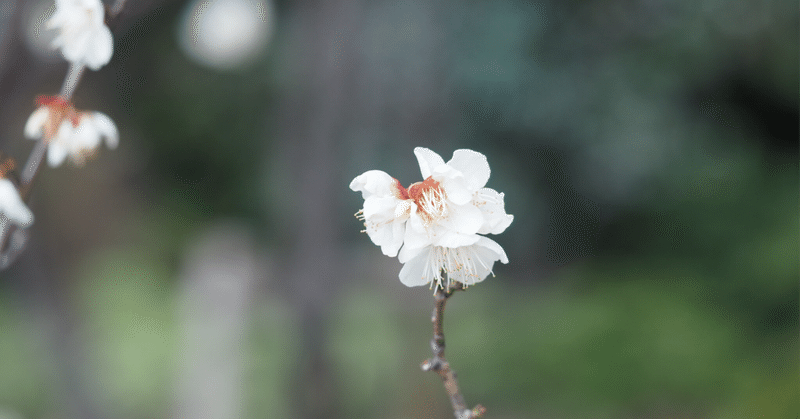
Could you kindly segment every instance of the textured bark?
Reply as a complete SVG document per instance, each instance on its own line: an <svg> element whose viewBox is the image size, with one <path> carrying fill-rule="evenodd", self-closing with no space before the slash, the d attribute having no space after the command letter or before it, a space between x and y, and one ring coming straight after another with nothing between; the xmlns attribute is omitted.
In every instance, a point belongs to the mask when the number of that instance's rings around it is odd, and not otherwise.
<svg viewBox="0 0 800 419"><path fill-rule="evenodd" d="M445 304L455 291L464 289L461 283L454 283L456 285L446 290L437 287L434 296L435 302L431 320L433 324L433 337L430 343L434 358L429 359L422 363L421 368L425 371L432 371L438 374L442 380L445 389L448 394L456 419L468 419L481 417L487 410L479 404L473 409L468 409L466 403L458 385L456 373L451 368L444 354L445 344L443 324Z"/></svg>

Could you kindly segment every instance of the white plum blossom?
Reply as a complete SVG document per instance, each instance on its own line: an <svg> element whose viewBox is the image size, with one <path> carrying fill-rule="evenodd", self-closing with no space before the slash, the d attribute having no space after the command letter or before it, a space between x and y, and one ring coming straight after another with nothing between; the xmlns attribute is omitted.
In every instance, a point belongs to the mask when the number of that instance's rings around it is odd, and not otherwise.
<svg viewBox="0 0 800 419"><path fill-rule="evenodd" d="M59 30L52 44L53 48L60 48L62 54L66 60L76 65L85 65L93 70L97 70L109 62L113 52L113 39L110 29L104 24L105 11L101 0L55 0L56 11L46 24L46 28Z"/></svg>
<svg viewBox="0 0 800 419"><path fill-rule="evenodd" d="M5 178L0 178L0 232L3 231L7 223L10 222L20 227L28 227L33 221L33 214L24 203L21 198L17 189L9 179Z"/></svg>
<svg viewBox="0 0 800 419"><path fill-rule="evenodd" d="M112 149L118 145L119 135L115 123L106 115L99 112L77 112L70 103L59 97L45 97L39 99L40 107L35 110L28 119L24 128L25 136L31 139L39 139L43 137L48 143L47 162L52 167L57 167L69 156L75 165L82 165L88 156L92 155L104 139L108 147Z"/></svg>
<svg viewBox="0 0 800 419"><path fill-rule="evenodd" d="M509 263L502 246L481 234L500 234L513 222L513 216L505 213L503 194L485 187L491 173L485 155L468 149L455 150L451 160L446 163L438 154L426 148L417 147L414 151L420 166L423 180L404 188L398 180L379 170L368 171L357 177L349 184L352 190L362 192L365 207L356 215L364 221L365 231L373 242L388 256L398 256L399 261L404 264L399 276L402 283L408 286L429 285L448 289L452 280L467 286L482 281L491 273L494 262ZM447 284L443 286L443 273L447 274Z"/></svg>

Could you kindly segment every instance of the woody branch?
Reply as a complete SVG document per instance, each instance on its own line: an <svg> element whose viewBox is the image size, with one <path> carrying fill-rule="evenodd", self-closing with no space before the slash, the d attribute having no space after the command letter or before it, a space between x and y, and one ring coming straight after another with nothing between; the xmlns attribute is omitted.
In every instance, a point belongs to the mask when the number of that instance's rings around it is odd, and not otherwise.
<svg viewBox="0 0 800 419"><path fill-rule="evenodd" d="M451 368L444 355L445 343L443 327L443 319L446 302L456 291L464 289L460 282L456 282L455 285L445 290L437 286L434 296L434 308L431 319L433 324L433 337L430 343L433 354L432 358L425 361L421 364L422 370L435 372L439 375L449 396L454 413L456 419L469 419L482 417L486 410L482 405L477 405L472 410L468 409L463 396L460 391L456 377L456 373Z"/></svg>

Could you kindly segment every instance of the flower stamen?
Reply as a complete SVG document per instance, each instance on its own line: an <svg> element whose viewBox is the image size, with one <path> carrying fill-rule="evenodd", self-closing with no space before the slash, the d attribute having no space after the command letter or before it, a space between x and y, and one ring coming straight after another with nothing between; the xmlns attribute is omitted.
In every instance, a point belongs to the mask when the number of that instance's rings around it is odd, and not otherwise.
<svg viewBox="0 0 800 419"><path fill-rule="evenodd" d="M444 218L448 215L448 210L446 202L446 195L439 182L430 177L421 182L417 182L408 187L408 195L416 204L420 215L426 227L431 225Z"/></svg>

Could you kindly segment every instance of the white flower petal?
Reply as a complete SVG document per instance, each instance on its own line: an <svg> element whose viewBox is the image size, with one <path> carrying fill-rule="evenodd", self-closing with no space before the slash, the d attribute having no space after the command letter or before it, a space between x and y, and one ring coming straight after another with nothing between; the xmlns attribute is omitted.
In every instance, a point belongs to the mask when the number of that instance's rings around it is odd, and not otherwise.
<svg viewBox="0 0 800 419"><path fill-rule="evenodd" d="M119 139L119 134L116 126L111 118L100 112L91 112L90 117L94 126L100 137L105 138L107 147L114 150L118 145Z"/></svg>
<svg viewBox="0 0 800 419"><path fill-rule="evenodd" d="M477 241L479 236L476 234L485 221L483 215L479 209L471 205L465 205L463 206L449 206L450 216L440 224L441 228L437 229L436 236L433 240L432 244L439 246L448 247L452 248L471 245Z"/></svg>
<svg viewBox="0 0 800 419"><path fill-rule="evenodd" d="M397 256L400 249L403 244L403 240L406 227L406 222L397 221L392 223L391 237L381 246L382 251L386 256L393 257Z"/></svg>
<svg viewBox="0 0 800 419"><path fill-rule="evenodd" d="M405 231L405 219L396 217L395 209L397 204L397 199L393 197L369 197L365 202L363 212L364 223L366 232L375 245L380 246L384 254L391 257L396 256L399 249L403 243L403 238Z"/></svg>
<svg viewBox="0 0 800 419"><path fill-rule="evenodd" d="M66 148L56 143L50 143L47 150L47 159L49 167L57 167L61 165L65 159L68 154Z"/></svg>
<svg viewBox="0 0 800 419"><path fill-rule="evenodd" d="M451 231L446 231L446 234L441 234L434 240L432 240L432 244L438 246L450 248L457 248L474 244L481 236L474 234L467 234Z"/></svg>
<svg viewBox="0 0 800 419"><path fill-rule="evenodd" d="M393 196L396 189L396 180L386 173L379 170L370 170L356 177L349 185L350 189L357 192L362 192L362 198L366 199L371 196Z"/></svg>
<svg viewBox="0 0 800 419"><path fill-rule="evenodd" d="M42 137L45 125L50 114L49 108L45 106L42 106L38 108L31 114L26 122L24 129L24 136L30 139L38 139Z"/></svg>
<svg viewBox="0 0 800 419"><path fill-rule="evenodd" d="M427 246L414 248L404 245L400 250L398 257L398 261L401 263L405 263L416 257L421 253L425 251L429 250L430 246Z"/></svg>
<svg viewBox="0 0 800 419"><path fill-rule="evenodd" d="M481 257L485 257L487 260L498 261L498 260L504 264L508 264L508 258L502 247L492 239L483 236L472 246L476 247L475 251L478 252Z"/></svg>
<svg viewBox="0 0 800 419"><path fill-rule="evenodd" d="M461 172L464 177L465 187L471 191L475 191L485 186L490 176L490 168L485 155L475 151L467 149L459 149L454 152L453 156L447 165Z"/></svg>
<svg viewBox="0 0 800 419"><path fill-rule="evenodd" d="M391 222L381 228L367 227L366 231L373 243L381 247L382 253L390 257L397 257L398 251L403 244L403 239L405 227L405 224L401 222Z"/></svg>
<svg viewBox="0 0 800 419"><path fill-rule="evenodd" d="M464 183L459 180L453 179L455 180L447 180L442 183L448 200L457 205L462 205L466 204L472 200L473 194L474 191L467 189L464 185Z"/></svg>
<svg viewBox="0 0 800 419"><path fill-rule="evenodd" d="M403 211L399 211L403 206L403 200L399 199L400 193L396 180L384 172L376 170L371 170L357 177L351 182L350 188L355 191L360 191L365 201L361 212L366 232L375 245L380 246L383 253L388 256L395 257L403 243L403 239L405 232L405 221L408 215Z"/></svg>
<svg viewBox="0 0 800 419"><path fill-rule="evenodd" d="M56 10L51 19L46 22L46 27L60 31L52 42L53 48L60 48L64 58L76 65L85 64L91 69L96 70L108 63L113 53L113 38L109 29L104 23L105 10L101 0L61 0L56 2Z"/></svg>
<svg viewBox="0 0 800 419"><path fill-rule="evenodd" d="M466 234L475 234L480 228L483 225L484 219L482 212L478 208L473 205L466 205L458 206L454 205L449 207L451 212L451 214L446 223L451 223L451 228L456 231Z"/></svg>
<svg viewBox="0 0 800 419"><path fill-rule="evenodd" d="M428 247L419 252L404 264L399 274L399 278L402 283L409 287L427 285L434 279L436 273L432 271L433 266L430 262L431 252L432 248Z"/></svg>
<svg viewBox="0 0 800 419"><path fill-rule="evenodd" d="M484 219L484 223L478 232L480 234L500 234L510 225L514 218L513 215L506 214L504 206L504 194L498 192L490 188L482 188L476 193L473 201L475 206L482 211Z"/></svg>
<svg viewBox="0 0 800 419"><path fill-rule="evenodd" d="M74 130L70 121L62 121L56 134L50 141L48 145L47 157L48 163L51 167L57 167L62 163L67 155L71 154Z"/></svg>
<svg viewBox="0 0 800 419"><path fill-rule="evenodd" d="M33 214L24 203L21 198L17 189L10 180L4 178L0 180L0 216L3 216L13 223L25 228L33 222Z"/></svg>
<svg viewBox="0 0 800 419"><path fill-rule="evenodd" d="M104 25L103 25L93 32L92 37L87 46L87 51L85 57L86 65L91 69L96 71L109 62L113 54L113 38L110 29Z"/></svg>
<svg viewBox="0 0 800 419"><path fill-rule="evenodd" d="M363 214L364 218L377 223L383 223L392 221L395 217L395 211L398 200L392 196L384 197L373 196L366 199L364 203Z"/></svg>
<svg viewBox="0 0 800 419"><path fill-rule="evenodd" d="M91 116L85 115L81 119L79 125L74 128L70 142L73 155L78 154L95 149L101 143L101 138L96 126Z"/></svg>
<svg viewBox="0 0 800 419"><path fill-rule="evenodd" d="M425 223L421 216L414 210L406 223L406 229L404 237L404 248L416 249L424 247L432 244L431 236L431 232L425 225Z"/></svg>
<svg viewBox="0 0 800 419"><path fill-rule="evenodd" d="M453 249L447 249L442 253L443 265L442 269L446 272L447 276L448 282L453 281L460 282L465 285L471 285L483 281L492 271L494 263L499 260L503 263L508 263L507 257L501 246L492 240L485 237L481 237L476 243L470 246L466 246Z"/></svg>
<svg viewBox="0 0 800 419"><path fill-rule="evenodd" d="M445 164L442 158L436 153L429 149L421 147L416 147L414 151L419 163L423 180L431 176L436 168Z"/></svg>
<svg viewBox="0 0 800 419"><path fill-rule="evenodd" d="M465 285L471 285L484 280L492 271L494 263L499 260L504 263L508 263L507 256L500 245L488 238L482 237L473 245L451 248L436 246L428 246L408 253L404 247L400 254L400 259L404 264L398 277L405 286L420 286L434 282L435 286L449 287L451 281L460 282ZM447 281L447 285L442 283L445 277Z"/></svg>

